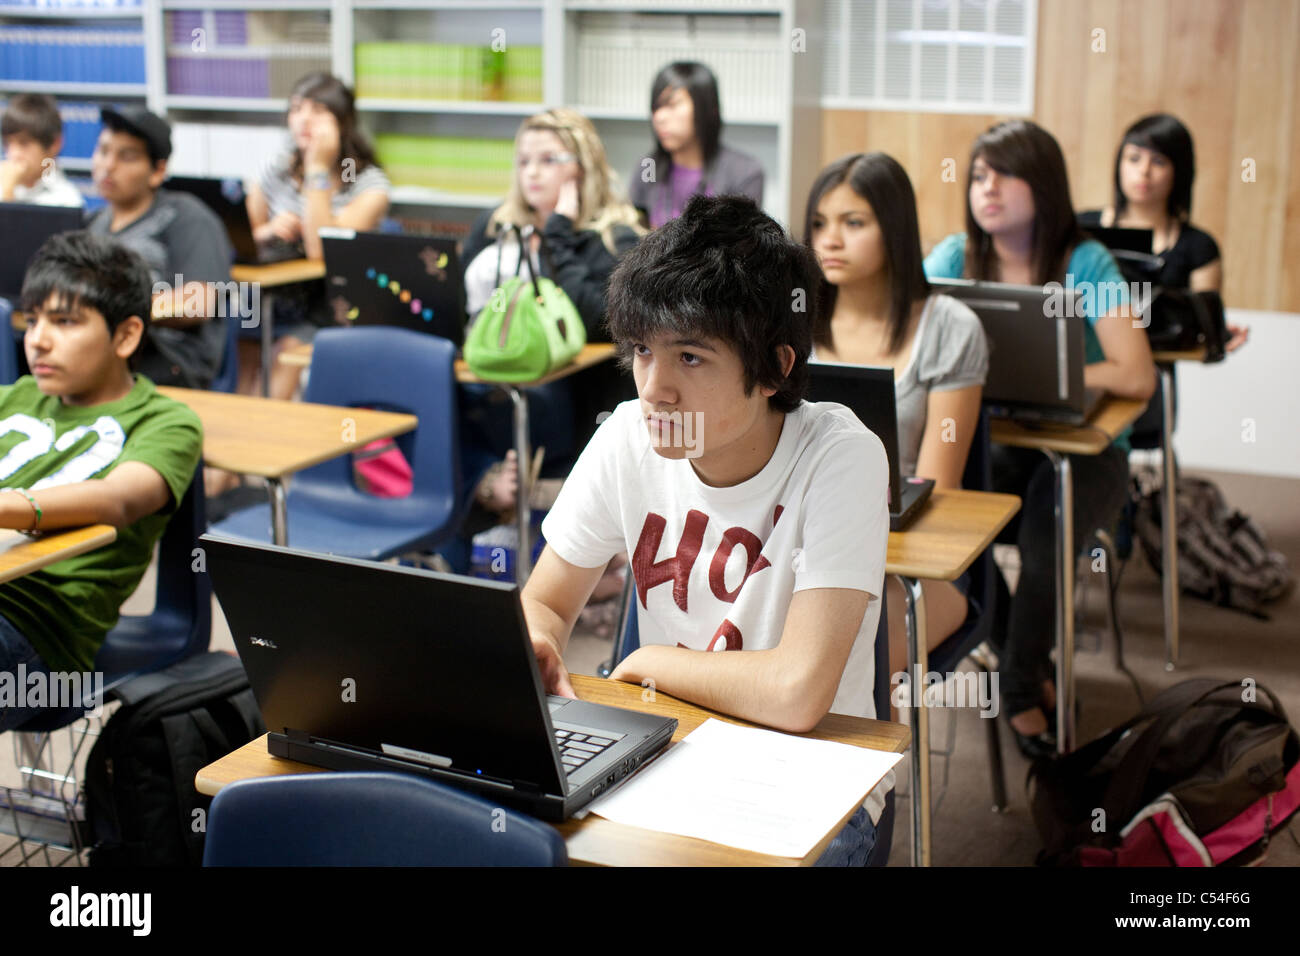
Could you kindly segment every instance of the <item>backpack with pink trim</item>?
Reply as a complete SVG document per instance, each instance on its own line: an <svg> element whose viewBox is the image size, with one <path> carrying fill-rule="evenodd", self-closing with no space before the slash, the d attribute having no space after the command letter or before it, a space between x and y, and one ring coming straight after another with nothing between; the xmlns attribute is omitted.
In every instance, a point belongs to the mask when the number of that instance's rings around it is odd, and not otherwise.
<svg viewBox="0 0 1300 956"><path fill-rule="evenodd" d="M1155 697L1137 716L1072 753L1034 764L1027 781L1032 812L1044 846L1037 861L1040 865L1115 866L1228 866L1256 864L1265 856L1271 835L1284 825L1300 806L1300 741L1275 696L1261 685L1198 678L1177 684Z"/></svg>

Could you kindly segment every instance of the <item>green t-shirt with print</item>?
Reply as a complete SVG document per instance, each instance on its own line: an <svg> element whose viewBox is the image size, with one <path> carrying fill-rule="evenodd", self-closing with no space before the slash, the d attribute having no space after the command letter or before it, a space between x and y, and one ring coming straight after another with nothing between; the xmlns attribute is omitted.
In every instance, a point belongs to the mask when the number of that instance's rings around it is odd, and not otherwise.
<svg viewBox="0 0 1300 956"><path fill-rule="evenodd" d="M76 408L41 392L34 378L27 376L0 390L0 489L24 488L31 491L103 477L125 462L136 461L150 466L165 480L173 499L166 507L119 530L115 542L0 585L0 612L24 635L51 671L91 671L96 652L117 620L122 603L132 594L151 561L153 549L192 478L202 451L202 426L190 408L158 393L150 379L138 375L130 392L118 401Z"/></svg>

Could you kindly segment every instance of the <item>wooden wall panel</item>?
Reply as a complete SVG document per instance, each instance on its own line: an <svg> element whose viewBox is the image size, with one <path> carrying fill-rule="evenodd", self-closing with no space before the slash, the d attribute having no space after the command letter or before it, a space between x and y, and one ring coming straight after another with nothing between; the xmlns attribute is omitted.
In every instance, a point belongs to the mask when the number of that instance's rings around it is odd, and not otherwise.
<svg viewBox="0 0 1300 956"><path fill-rule="evenodd" d="M1300 269L1287 267L1300 261L1300 10L1300 0L1039 0L1034 119L1058 137L1070 171L1073 202L1082 210L1111 202L1114 155L1123 130L1140 116L1162 110L1180 116L1196 141L1198 173L1193 198L1193 221L1216 237L1225 255L1225 300L1232 306L1300 312ZM822 163L852 151L881 149L894 155L907 169L916 187L923 240L927 244L963 226L965 169L971 141L999 116L828 110L822 116ZM956 158L959 183L943 183L938 174L944 157ZM1256 160L1256 183L1241 183L1241 160L1248 155ZM1106 51L1093 51L1093 30L1105 29Z"/></svg>

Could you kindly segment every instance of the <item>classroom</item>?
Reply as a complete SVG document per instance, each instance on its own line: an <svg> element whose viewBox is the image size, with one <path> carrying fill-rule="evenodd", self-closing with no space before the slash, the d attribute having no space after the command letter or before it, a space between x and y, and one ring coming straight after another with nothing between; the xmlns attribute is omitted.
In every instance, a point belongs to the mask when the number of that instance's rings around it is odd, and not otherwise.
<svg viewBox="0 0 1300 956"><path fill-rule="evenodd" d="M1300 866L1299 626L1300 448L1291 419L1300 313L1300 0L0 0L0 327L0 586L0 871L171 866L202 882L201 867L654 866L1001 867L1028 898L1049 899L1043 867L1258 867ZM1166 916L1138 892L1101 916Z"/></svg>

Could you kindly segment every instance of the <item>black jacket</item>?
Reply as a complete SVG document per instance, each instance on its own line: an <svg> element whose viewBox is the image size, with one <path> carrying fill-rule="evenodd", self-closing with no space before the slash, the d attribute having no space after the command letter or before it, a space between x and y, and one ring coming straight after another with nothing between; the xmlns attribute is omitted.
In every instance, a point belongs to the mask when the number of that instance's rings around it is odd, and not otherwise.
<svg viewBox="0 0 1300 956"><path fill-rule="evenodd" d="M612 227L617 256L610 253L599 234L591 230L575 231L571 219L553 212L547 220L542 231L543 240L549 253L540 255L541 276L550 278L565 291L576 307L586 328L588 342L609 342L608 332L605 326L606 290L609 277L621 256L636 244L639 236L631 227L620 225ZM464 242L461 253L462 274L480 253L496 240L486 234L492 209L479 216Z"/></svg>

